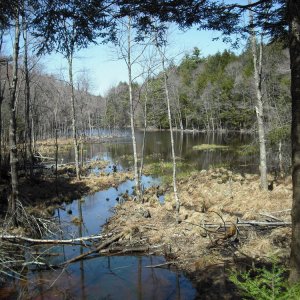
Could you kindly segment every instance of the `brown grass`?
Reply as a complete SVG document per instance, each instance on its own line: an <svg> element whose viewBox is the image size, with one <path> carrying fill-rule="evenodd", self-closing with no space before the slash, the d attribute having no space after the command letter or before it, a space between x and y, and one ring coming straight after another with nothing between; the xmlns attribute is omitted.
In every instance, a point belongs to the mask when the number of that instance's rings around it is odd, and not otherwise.
<svg viewBox="0 0 300 300"><path fill-rule="evenodd" d="M268 256L273 255L284 257L289 254L289 244L291 232L290 228L278 228L265 230L245 229L240 229L238 248L232 247L230 240L223 240L224 232L212 228L207 231L200 226L205 223L219 224L221 228L224 222L235 224L237 219L265 221L267 219L259 213L269 213L285 221L290 221L289 212L276 212L291 208L292 196L292 187L290 178L281 181L276 183L273 191L262 191L259 186L259 176L249 175L244 177L239 174L234 174L224 169L216 169L202 172L194 172L187 178L178 181L178 187L180 198L182 204L180 214L181 224L176 224L175 219L175 203L173 199L172 188L166 193L164 206L157 202L149 201L143 204L128 201L116 208L116 213L106 227L106 231L125 230L129 231L133 225L139 228L138 232L152 245L164 245L163 253L172 260L175 258L180 268L191 271L225 260L247 256L253 259L263 259ZM149 210L152 218L145 219L140 213L141 208ZM130 240L134 239L134 234L130 234ZM152 199L148 192L146 199ZM140 235L136 238L141 239Z"/></svg>

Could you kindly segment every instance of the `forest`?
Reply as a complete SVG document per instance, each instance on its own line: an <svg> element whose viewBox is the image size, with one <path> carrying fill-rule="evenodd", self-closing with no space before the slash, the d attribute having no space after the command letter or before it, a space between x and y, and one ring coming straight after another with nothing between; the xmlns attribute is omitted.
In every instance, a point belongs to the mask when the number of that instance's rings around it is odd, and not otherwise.
<svg viewBox="0 0 300 300"><path fill-rule="evenodd" d="M1 221L0 252L0 298L36 299L40 297L76 297L76 286L81 285L79 298L86 299L98 293L103 297L120 298L116 290L98 291L94 276L100 277L101 268L89 273L87 269L108 260L107 272L123 268L127 258L134 260L135 277L130 283L137 288L139 295L131 291L128 297L140 299L154 296L156 289L162 299L176 298L239 299L244 295L252 299L267 299L271 292L278 299L298 299L300 292L299 222L298 217L300 194L298 188L299 176L300 106L298 85L300 70L297 63L300 51L298 3L294 1L250 1L246 4L228 4L221 1L99 1L61 1L15 0L8 3L0 3L0 192ZM94 95L89 71L73 72L77 52L92 44L110 44L120 64L126 64L128 78L112 87L103 95ZM191 27L221 31L228 44L227 50L204 56L200 45L196 45L179 60L168 55L168 29L171 22L186 30ZM40 60L44 55L58 52L64 57L67 67L60 75L50 74ZM156 272L160 283L170 275L170 295L163 289L157 289L156 282L147 285L142 278L151 275L147 268ZM69 284L68 269L74 271L74 284L64 295L65 283ZM111 258L117 258L115 269L111 267ZM126 294L126 288L120 281L119 288ZM187 283L178 283L181 275ZM246 15L248 26L241 21ZM171 274L163 274L166 267ZM233 42L232 36L240 36Z"/></svg>

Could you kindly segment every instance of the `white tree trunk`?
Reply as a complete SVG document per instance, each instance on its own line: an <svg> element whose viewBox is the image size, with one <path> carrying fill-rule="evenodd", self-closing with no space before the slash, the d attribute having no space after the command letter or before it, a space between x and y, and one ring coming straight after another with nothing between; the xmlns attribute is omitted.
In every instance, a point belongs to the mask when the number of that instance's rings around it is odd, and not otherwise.
<svg viewBox="0 0 300 300"><path fill-rule="evenodd" d="M254 75L255 84L256 92L256 112L258 127L259 142L260 156L260 180L261 188L265 190L269 189L268 188L267 175L267 169L266 146L265 137L264 116L262 96L262 38L259 46L259 60L257 56L256 37L255 33L253 28L251 35L252 53L253 57ZM250 15L250 22L253 23L253 17L251 12Z"/></svg>
<svg viewBox="0 0 300 300"><path fill-rule="evenodd" d="M164 84L165 94L167 103L168 117L170 132L171 143L171 147L173 166L173 187L174 195L176 206L176 218L177 222L179 221L180 201L178 195L176 180L176 160L174 142L172 123L172 118L171 114L170 101L169 93L168 82L167 72L165 66L165 59L164 54L162 50L158 44L156 44L156 47L160 55L163 72Z"/></svg>
<svg viewBox="0 0 300 300"><path fill-rule="evenodd" d="M128 34L127 40L128 44L127 54L127 58L128 80L129 93L130 111L130 120L131 128L132 144L133 148L134 164L134 175L136 194L137 200L140 200L140 181L138 169L138 164L137 149L135 135L135 129L134 108L133 99L132 78L132 70L131 53L132 49L131 48L131 18L129 17L127 26Z"/></svg>
<svg viewBox="0 0 300 300"><path fill-rule="evenodd" d="M75 160L76 176L78 180L80 179L79 160L79 154L77 136L76 116L75 105L74 83L73 80L73 57L71 53L68 57L69 75L69 80L71 91L71 106L72 112L71 110L72 116L72 125L73 139L75 156Z"/></svg>

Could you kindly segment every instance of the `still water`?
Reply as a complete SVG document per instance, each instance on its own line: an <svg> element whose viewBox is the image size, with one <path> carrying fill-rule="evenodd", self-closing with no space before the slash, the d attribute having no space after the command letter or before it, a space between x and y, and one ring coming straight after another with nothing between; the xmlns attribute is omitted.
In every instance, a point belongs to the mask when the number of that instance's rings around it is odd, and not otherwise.
<svg viewBox="0 0 300 300"><path fill-rule="evenodd" d="M228 145L233 148L243 145L254 145L255 141L252 135L239 134L235 133L217 134L191 133L174 132L175 155L178 159L186 163L193 165L197 170L206 169L213 166L225 166L231 169L238 170L242 170L256 172L258 171L258 154L250 156L242 156L232 151L223 151L219 150L213 151L199 151L193 150L193 146L204 144L209 144ZM99 157L113 161L113 163L118 164L120 169L132 167L132 148L130 132L125 130L122 136L116 139L112 142L85 145L83 153L83 159L88 160L99 156ZM171 161L171 156L170 133L167 131L151 131L146 133L144 152L145 162L153 162L162 159L166 161ZM71 147L67 152L61 153L59 159L65 162L74 162L74 152ZM137 152L141 156L143 141L143 131L136 131ZM272 161L274 151L270 151L269 156Z"/></svg>

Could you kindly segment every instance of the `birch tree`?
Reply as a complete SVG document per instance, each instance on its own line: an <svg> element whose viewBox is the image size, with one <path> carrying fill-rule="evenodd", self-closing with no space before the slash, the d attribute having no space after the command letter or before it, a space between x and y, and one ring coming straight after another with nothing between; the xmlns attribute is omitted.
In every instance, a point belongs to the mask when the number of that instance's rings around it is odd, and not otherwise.
<svg viewBox="0 0 300 300"><path fill-rule="evenodd" d="M120 21L120 26L118 42L117 43L121 58L125 61L127 69L128 77L128 95L129 93L130 119L131 135L133 151L134 165L134 177L136 193L137 200L141 200L141 187L138 158L136 141L135 134L135 114L136 106L134 100L133 85L134 81L142 74L135 75L134 77L133 72L134 65L138 63L145 50L148 45L147 42L140 43L136 41L138 37L136 36L134 31L132 27L132 18L130 14L128 17Z"/></svg>
<svg viewBox="0 0 300 300"><path fill-rule="evenodd" d="M259 55L257 55L257 44L255 30L253 24L253 15L251 11L250 14L251 38L251 45L252 51L254 72L254 76L256 95L256 105L255 107L257 120L259 140L260 166L260 180L261 188L265 190L269 189L268 188L267 173L267 161L266 146L265 135L264 116L264 112L262 94L262 64L263 48L262 33L261 38L259 44ZM248 2L251 4L251 1Z"/></svg>
<svg viewBox="0 0 300 300"><path fill-rule="evenodd" d="M165 52L162 45L159 41L157 35L156 35L154 39L154 44L159 54L161 63L163 80L164 82L164 88L165 96L167 104L168 117L170 134L171 144L172 161L173 169L173 189L176 206L176 219L178 223L179 221L180 202L177 189L176 176L176 159L174 141L173 131L172 118L170 100L168 82L168 76L167 72L166 63Z"/></svg>

